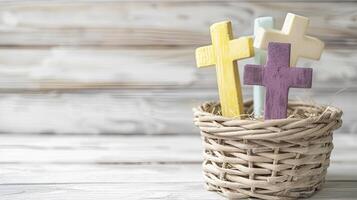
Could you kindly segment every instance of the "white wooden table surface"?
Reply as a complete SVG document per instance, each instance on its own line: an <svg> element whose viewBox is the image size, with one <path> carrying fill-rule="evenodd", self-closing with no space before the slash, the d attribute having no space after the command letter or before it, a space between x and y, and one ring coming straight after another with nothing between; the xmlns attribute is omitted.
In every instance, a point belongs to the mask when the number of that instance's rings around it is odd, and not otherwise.
<svg viewBox="0 0 357 200"><path fill-rule="evenodd" d="M74 199L78 200L117 199L129 200L134 199L195 199L199 200L206 199L222 199L219 195L205 190L201 169L201 144L199 136L91 136L85 135L81 136L21 135L5 135L0 135L0 200L31 200ZM317 193L312 199L357 199L357 137L350 135L335 134L334 140L335 146L333 152L331 165L328 171L327 180L322 190Z"/></svg>

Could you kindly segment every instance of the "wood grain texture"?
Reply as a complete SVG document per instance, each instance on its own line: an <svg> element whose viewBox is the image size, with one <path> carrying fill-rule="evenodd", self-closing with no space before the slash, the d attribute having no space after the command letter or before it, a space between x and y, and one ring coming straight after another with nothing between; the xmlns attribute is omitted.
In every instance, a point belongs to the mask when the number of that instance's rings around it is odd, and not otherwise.
<svg viewBox="0 0 357 200"><path fill-rule="evenodd" d="M216 90L215 68L201 70L195 68L194 48L152 48L138 49L132 48L120 49L86 48L82 49L66 48L40 49L0 49L0 91L10 90L21 90L88 89L112 88L116 89L141 88L152 89L159 88L163 89L170 88L201 88ZM329 89L333 91L345 88L355 90L357 85L357 51L342 49L326 49L320 61L314 62L302 59L297 65L314 68L314 88L324 90ZM251 59L239 61L239 66L243 67L246 64L255 62Z"/></svg>
<svg viewBox="0 0 357 200"><path fill-rule="evenodd" d="M199 164L203 161L201 139L198 134L194 136L142 136L138 135L134 136L116 136L112 135L108 136L68 135L55 136L51 135L25 135L3 134L0 137L0 150L2 154L0 158L0 165L10 165L14 164L23 165L39 165L44 164L69 165L78 165L82 164L95 165L114 165L125 164L129 165L144 164L171 164L176 165L187 164L192 165ZM357 164L357 157L355 153L357 149L357 137L353 134L335 134L333 142L334 146L331 159L332 165L345 163L347 169L350 164Z"/></svg>
<svg viewBox="0 0 357 200"><path fill-rule="evenodd" d="M35 89L94 88L121 88L142 87L146 88L167 87L187 87L193 84L198 79L196 73L199 71L194 68L194 50L191 48L178 49L174 48L146 49L137 49L133 48L123 49L110 49L92 48L84 49L62 48L54 48L49 50L31 49L0 49L0 88L5 89ZM204 82L211 77L204 76L199 79ZM204 70L201 75L207 74L210 70ZM215 85L215 80L213 80L211 85Z"/></svg>
<svg viewBox="0 0 357 200"><path fill-rule="evenodd" d="M210 24L221 20L232 19L235 35L251 35L253 31L252 18L269 15L277 19L277 27L281 27L287 10L311 18L311 24L308 34L319 37L328 44L320 62L302 61L298 65L306 67L314 67L315 72L313 95L303 95L299 98L313 99L319 103L330 102L344 109L345 114L343 131L351 133L357 130L354 113L356 109L350 99L354 97L353 91L357 91L357 53L355 49L357 35L355 29L355 9L356 1L345 1L335 2L328 0L301 1L279 0L268 2L260 0L248 1L177 0L173 1L110 0L106 1L84 0L74 2L66 0L46 1L0 1L0 112L1 122L0 131L9 131L15 133L33 133L118 134L188 134L197 133L191 122L191 108L205 100L217 100L215 69L196 70L193 53L195 47L210 43L207 29ZM253 60L239 62L240 67ZM347 89L348 94L337 92ZM244 98L251 97L249 90Z"/></svg>
<svg viewBox="0 0 357 200"><path fill-rule="evenodd" d="M165 200L180 199L185 199L200 200L204 199L211 200L223 200L225 199L217 194L205 190L203 183L182 182L174 183L162 183L109 183L108 184L102 183L76 184L77 183L61 184L47 184L5 185L1 187L1 191L3 194L2 199L7 200L21 200L25 198L28 200L36 200L40 199L53 200L57 200L59 195L60 196L65 199L92 200L103 199L111 200L124 199L128 200L157 199ZM356 194L357 183L348 181L336 181L332 182L327 182L322 190L312 197L311 200L322 199L326 200L347 199L354 199Z"/></svg>
<svg viewBox="0 0 357 200"><path fill-rule="evenodd" d="M41 185L50 184L57 185L74 183L77 184L89 184L100 183L104 184L117 183L157 183L158 181L167 183L184 182L203 183L202 167L200 163L192 163L190 164L184 163L148 164L143 163L127 164L123 163L101 164L69 164L63 163L59 164L53 163L17 163L15 164L0 164L3 172L1 179L2 185ZM333 163L329 168L326 180L335 182L340 181L356 181L357 175L354 171L355 163Z"/></svg>
<svg viewBox="0 0 357 200"><path fill-rule="evenodd" d="M106 165L125 164L129 165L142 164L173 164L177 163L188 164L200 164L201 158L201 142L199 136L133 136L64 136L36 135L18 136L4 135L0 147L1 154L4 155L0 159L0 164L41 164L49 163L61 165L71 164ZM26 157L23 149L26 149Z"/></svg>
<svg viewBox="0 0 357 200"><path fill-rule="evenodd" d="M0 164L2 171L0 190L0 199L58 199L59 194L64 199L173 199L221 199L217 194L205 191L201 167L201 139L197 136L187 136L149 137L137 136L129 137L107 136L96 136L90 137L86 136L12 135L0 135L0 149L1 153ZM353 199L357 188L357 176L355 169L357 162L357 157L353 152L357 147L357 137L350 135L335 135L334 140L335 146L325 185L312 199Z"/></svg>
<svg viewBox="0 0 357 200"><path fill-rule="evenodd" d="M6 131L18 133L56 133L79 134L98 134L102 133L107 134L168 134L172 133L183 134L188 134L197 132L193 125L191 108L199 104L195 97L204 100L195 91L191 92L174 93L170 92L165 94L158 92L141 90L136 92L124 91L97 91L77 93L58 93L54 92L44 93L10 94L3 94L0 98L1 103L0 108L1 112L0 119L2 126L0 126L0 131Z"/></svg>
<svg viewBox="0 0 357 200"><path fill-rule="evenodd" d="M324 1L304 2L282 1L271 2L261 1L249 2L243 1L237 2L233 1L219 2L194 1L190 2L180 1L171 2L157 1L143 1L139 2L125 1L106 1L99 4L94 1L69 2L55 1L48 2L42 1L18 1L9 4L5 2L0 5L1 26L0 37L0 46L50 46L65 45L76 46L80 45L87 46L154 45L201 45L209 43L209 36L206 31L208 26L215 22L229 19L233 19L233 26L238 28L235 31L237 35L252 35L253 27L252 19L261 16L272 16L277 19L277 26L280 27L287 11L309 17L311 21L311 27L308 32L321 39L329 45L350 45L350 49L356 45L355 16L355 2L334 2ZM210 16L203 13L211 13Z"/></svg>
<svg viewBox="0 0 357 200"><path fill-rule="evenodd" d="M198 129L193 125L192 118L192 108L197 106L204 101L218 100L217 92L210 90L202 90L199 92L196 90L143 90L110 90L106 91L98 90L83 92L64 93L56 92L28 93L8 93L0 95L0 122L1 120L0 132L23 133L71 134L187 134L199 134ZM356 119L357 108L351 99L357 98L355 92L342 91L338 92L315 93L311 91L300 89L298 90L292 89L290 93L290 98L309 102L336 106L344 110L343 120L344 124L337 132L353 133L357 132ZM251 98L250 89L243 91L246 99Z"/></svg>

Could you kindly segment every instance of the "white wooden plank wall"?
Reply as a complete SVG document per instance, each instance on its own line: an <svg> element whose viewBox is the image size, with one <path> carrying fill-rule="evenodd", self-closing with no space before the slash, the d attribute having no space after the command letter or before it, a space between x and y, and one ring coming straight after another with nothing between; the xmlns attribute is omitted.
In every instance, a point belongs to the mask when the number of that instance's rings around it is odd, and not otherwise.
<svg viewBox="0 0 357 200"><path fill-rule="evenodd" d="M329 0L301 1L280 0L276 1L257 1L165 0L130 1L120 0L96 1L92 0L70 1L61 0L49 1L0 1L0 132L26 133L107 134L199 134L192 124L191 107L203 101L217 99L214 68L196 70L194 63L194 48L209 43L208 29L210 24L225 19L232 19L235 35L248 35L252 33L253 18L270 14L275 17L280 28L287 11L311 17L309 33L326 41L327 47L321 61L317 62L302 60L299 65L313 67L315 71L313 90L292 90L292 97L340 106L344 111L344 125L340 132L349 133L356 132L357 108L353 101L357 96L357 33L356 29L357 1L333 1ZM251 87L244 87L245 98L251 97ZM250 60L240 63L241 67Z"/></svg>

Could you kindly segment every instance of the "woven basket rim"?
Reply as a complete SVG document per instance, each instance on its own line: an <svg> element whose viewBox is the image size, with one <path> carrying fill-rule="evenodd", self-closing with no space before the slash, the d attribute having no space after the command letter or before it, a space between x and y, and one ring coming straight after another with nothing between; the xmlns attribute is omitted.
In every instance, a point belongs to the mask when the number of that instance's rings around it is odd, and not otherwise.
<svg viewBox="0 0 357 200"><path fill-rule="evenodd" d="M308 119L313 120L317 120L323 118L323 116L330 115L334 116L334 118L339 118L343 115L343 111L340 108L330 105L311 103L303 101L297 100L289 100L289 107L294 106L300 106L314 108L321 110L323 110L320 115L314 116L312 116L308 118L294 118L288 117L284 119L273 119L265 120L261 118L247 117L243 119L228 117L226 117L208 112L204 109L205 105L211 104L210 105L216 104L217 106L220 105L219 102L213 101L208 101L204 102L200 105L199 106L192 109L194 113L194 115L198 114L215 117L218 119L221 119L225 121L230 120L250 121L269 122L291 121L292 120L296 121L297 120L304 120ZM249 106L253 104L253 100L249 100L244 102L245 107ZM253 114L249 114L250 117Z"/></svg>
<svg viewBox="0 0 357 200"><path fill-rule="evenodd" d="M291 100L289 103L289 108L295 112L296 110L310 114L306 111L314 110L315 114L307 117L289 117L285 119L275 119L269 120L250 118L242 119L226 117L207 112L207 106L218 106L218 102L207 102L198 107L193 109L194 113L194 124L201 129L201 134L208 137L225 138L258 139L275 139L279 140L299 138L299 134L304 136L302 137L310 137L308 132L319 129L325 130L334 130L342 126L342 121L341 117L343 113L341 109L333 106L320 105L315 103L310 103L301 101ZM252 101L247 101L245 104L245 108L252 107ZM306 130L306 134L300 133L300 130ZM297 134L292 134L288 132L294 132Z"/></svg>

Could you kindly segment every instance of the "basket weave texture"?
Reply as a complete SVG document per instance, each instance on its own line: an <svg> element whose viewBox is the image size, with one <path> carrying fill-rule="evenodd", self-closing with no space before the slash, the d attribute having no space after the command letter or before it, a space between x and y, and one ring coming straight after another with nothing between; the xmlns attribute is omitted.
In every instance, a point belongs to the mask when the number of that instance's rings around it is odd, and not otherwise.
<svg viewBox="0 0 357 200"><path fill-rule="evenodd" d="M310 196L322 186L330 161L330 154L333 148L332 139L333 131L341 126L342 110L329 106L323 106L295 101L289 101L288 119L270 120L254 119L247 117L241 120L219 116L220 108L219 103L205 103L198 108L194 109L194 123L200 128L203 143L204 153L203 171L208 190L217 192L230 199L247 198L254 198L274 200L279 199L293 199ZM250 113L252 109L252 102L250 101L245 104L246 113Z"/></svg>

